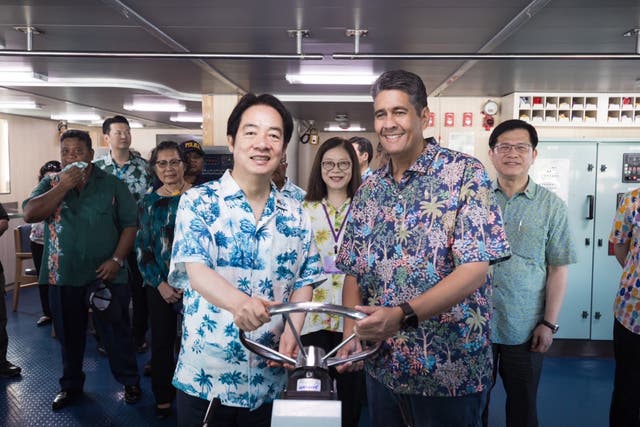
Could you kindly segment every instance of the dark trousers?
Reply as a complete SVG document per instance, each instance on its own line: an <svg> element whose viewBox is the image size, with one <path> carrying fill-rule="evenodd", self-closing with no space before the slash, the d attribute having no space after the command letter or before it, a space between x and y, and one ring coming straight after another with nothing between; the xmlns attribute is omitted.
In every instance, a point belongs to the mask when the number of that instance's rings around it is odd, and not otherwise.
<svg viewBox="0 0 640 427"><path fill-rule="evenodd" d="M143 286L143 279L139 270L136 257L135 249L128 255L127 260L129 267L129 282L132 304L132 330L134 342L136 347L141 345L145 340L146 333L148 328L148 315L147 300Z"/></svg>
<svg viewBox="0 0 640 427"><path fill-rule="evenodd" d="M432 397L419 395L394 394L390 389L366 373L366 385L371 427L479 427L481 423L481 417L488 393L487 391L461 396Z"/></svg>
<svg viewBox="0 0 640 427"><path fill-rule="evenodd" d="M209 422L208 427L270 427L271 421L272 403L264 404L255 410L251 411L247 408L243 408L220 405L215 408ZM204 418L209 405L208 401L187 394L178 389L177 394L177 411L178 427L202 427Z"/></svg>
<svg viewBox="0 0 640 427"><path fill-rule="evenodd" d="M530 351L531 341L518 345L493 344L493 383L495 384L498 373L502 379L506 397L506 427L538 427L537 408L537 392L543 364L544 354ZM489 398L483 414L483 426L488 426L488 418Z"/></svg>
<svg viewBox="0 0 640 427"><path fill-rule="evenodd" d="M7 321L6 303L5 288L5 279L2 265L0 262L0 331L0 364L3 364L8 360L6 359L8 347L8 337L6 329Z"/></svg>
<svg viewBox="0 0 640 427"><path fill-rule="evenodd" d="M360 415L364 397L365 389L364 375L363 371L347 372L341 374L337 373L335 369L331 367L330 372L332 378L336 379L337 385L338 398L342 403L342 409L341 414L343 427L357 427L359 423ZM303 345L307 346L311 345L322 348L326 352L330 351L342 341L343 334L338 332L334 332L322 330L303 335L301 338Z"/></svg>
<svg viewBox="0 0 640 427"><path fill-rule="evenodd" d="M85 348L88 316L87 295L87 287L63 286L52 285L49 293L55 330L60 343L63 367L63 374L59 381L62 390L78 392L82 391L84 382L83 361ZM139 384L139 377L129 322L128 307L130 295L128 287L123 284L115 284L110 287L112 298L117 299L120 310L109 320L105 319L98 313L93 314L94 324L107 351L111 371L115 379L123 385L134 385Z"/></svg>
<svg viewBox="0 0 640 427"><path fill-rule="evenodd" d="M45 284L39 284L39 293L43 316L51 317L51 312L48 293L49 286L46 282ZM39 276L43 253L44 245L31 241L30 242L30 246L32 254L34 265Z"/></svg>
<svg viewBox="0 0 640 427"><path fill-rule="evenodd" d="M637 365L640 358L640 335L631 332L616 320L614 324L613 335L615 366L614 385L611 402L609 419L611 427L640 427L640 400L638 400L638 389L640 382L640 370Z"/></svg>
<svg viewBox="0 0 640 427"><path fill-rule="evenodd" d="M176 363L174 351L178 325L178 314L171 304L167 303L160 294L157 288L145 286L150 317L151 333L151 364L152 368L151 375L152 389L157 404L171 403L175 397L175 389L171 383Z"/></svg>

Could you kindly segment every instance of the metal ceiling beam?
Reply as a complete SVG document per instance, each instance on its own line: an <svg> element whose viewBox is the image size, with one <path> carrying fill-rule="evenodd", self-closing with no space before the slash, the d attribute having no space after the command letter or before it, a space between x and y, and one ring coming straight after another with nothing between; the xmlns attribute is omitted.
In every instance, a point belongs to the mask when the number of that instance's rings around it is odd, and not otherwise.
<svg viewBox="0 0 640 427"><path fill-rule="evenodd" d="M332 59L348 60L369 60L376 59L399 60L640 60L640 54L612 53L605 54L591 53L505 53L498 54L484 53L458 53L454 54L438 53L431 54L427 53L381 54L332 53Z"/></svg>
<svg viewBox="0 0 640 427"><path fill-rule="evenodd" d="M330 56L334 59L347 60L369 60L376 59L399 60L640 60L640 54L616 53L506 53L495 54L487 53L416 53L376 54L334 53ZM240 60L260 59L279 60L324 60L324 54L271 54L249 53L195 53L191 52L179 53L139 52L127 52L67 51L39 51L17 50L0 50L0 56L19 57L35 57L122 58L155 59L217 59Z"/></svg>
<svg viewBox="0 0 640 427"><path fill-rule="evenodd" d="M117 0L102 0L103 3L115 9L126 18L134 21L150 34L175 51L190 52L191 51L174 39L150 21L121 1ZM210 75L226 84L241 94L248 92L214 67L209 64L201 58L193 58L193 63Z"/></svg>
<svg viewBox="0 0 640 427"><path fill-rule="evenodd" d="M251 53L204 53L182 52L169 53L155 52L122 52L104 51L100 52L94 51L39 51L17 50L0 50L0 56L19 57L62 57L71 58L75 57L82 58L127 58L150 59L190 59L188 60L209 59L244 60L258 59L281 60L323 60L325 55L319 54L273 54Z"/></svg>
<svg viewBox="0 0 640 427"><path fill-rule="evenodd" d="M521 27L530 20L552 0L533 0L506 24L477 51L478 54L486 54L492 52L498 46L511 36ZM475 60L467 60L451 74L437 87L431 92L432 96L438 96L461 77L478 62Z"/></svg>

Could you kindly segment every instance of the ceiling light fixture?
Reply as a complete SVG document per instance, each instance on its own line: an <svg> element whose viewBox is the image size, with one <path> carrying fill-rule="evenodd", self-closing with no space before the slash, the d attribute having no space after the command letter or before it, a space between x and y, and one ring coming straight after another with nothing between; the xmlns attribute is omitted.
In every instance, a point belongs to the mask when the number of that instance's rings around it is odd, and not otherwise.
<svg viewBox="0 0 640 427"><path fill-rule="evenodd" d="M160 112L182 112L186 111L186 105L176 101L168 101L148 102L150 101L138 102L134 101L133 103L125 103L123 106L124 109L128 111Z"/></svg>
<svg viewBox="0 0 640 427"><path fill-rule="evenodd" d="M0 82L17 83L40 83L48 81L48 75L36 73L28 70L4 70L0 69Z"/></svg>
<svg viewBox="0 0 640 427"><path fill-rule="evenodd" d="M100 121L103 119L96 113L60 113L56 114L51 114L50 118L53 120L65 120L73 122L84 121L92 122L95 121Z"/></svg>
<svg viewBox="0 0 640 427"><path fill-rule="evenodd" d="M372 99L370 95L341 95L319 94L277 94L275 95L281 102L330 102L343 103L350 102L360 103L362 102L371 103Z"/></svg>
<svg viewBox="0 0 640 427"><path fill-rule="evenodd" d="M331 123L331 124L323 129L326 132L365 132L367 129L362 127L358 124L352 124L349 126L345 128L336 123Z"/></svg>
<svg viewBox="0 0 640 427"><path fill-rule="evenodd" d="M32 100L12 100L14 101L8 100L10 101L0 101L0 109L40 109L43 107Z"/></svg>
<svg viewBox="0 0 640 427"><path fill-rule="evenodd" d="M202 115L201 114L191 113L184 113L186 114L181 114L171 115L170 117L170 121L175 122L181 122L198 123L202 123L203 119Z"/></svg>
<svg viewBox="0 0 640 427"><path fill-rule="evenodd" d="M377 79L378 75L367 73L339 73L322 73L286 74L286 80L291 84L314 84L318 85L322 84L329 85L370 85Z"/></svg>

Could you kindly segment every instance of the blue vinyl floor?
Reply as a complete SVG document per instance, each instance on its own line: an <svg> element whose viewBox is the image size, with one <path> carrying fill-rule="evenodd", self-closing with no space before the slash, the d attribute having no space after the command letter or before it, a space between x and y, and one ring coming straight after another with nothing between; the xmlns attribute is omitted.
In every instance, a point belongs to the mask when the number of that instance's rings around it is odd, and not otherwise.
<svg viewBox="0 0 640 427"><path fill-rule="evenodd" d="M35 323L40 315L37 287L22 289L18 312L8 312L9 353L8 359L23 368L23 375L17 379L7 380L0 379L0 426L14 427L33 426L176 426L176 415L161 421L156 420L154 413L154 404L149 377L142 377L143 400L136 405L124 404L122 387L113 379L106 359L97 353L94 339L88 335L84 366L86 375L85 396L79 403L55 413L51 411L51 402L58 390L58 378L61 372L61 365L58 341L51 337L50 327L36 327ZM614 365L613 360L605 358L546 357L539 392L539 414L541 427L604 427L608 425L608 410L612 387ZM504 406L505 398L501 383L494 388L491 399L490 426L504 426ZM359 427L368 427L369 419L365 409ZM137 357L140 369L149 356L148 352ZM10 307L10 292L7 297L7 306Z"/></svg>

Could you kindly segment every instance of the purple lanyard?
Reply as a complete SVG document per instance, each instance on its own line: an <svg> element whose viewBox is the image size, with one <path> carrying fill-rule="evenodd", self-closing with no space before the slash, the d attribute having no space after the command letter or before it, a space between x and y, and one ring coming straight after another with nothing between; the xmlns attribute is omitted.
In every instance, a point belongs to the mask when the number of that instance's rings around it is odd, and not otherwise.
<svg viewBox="0 0 640 427"><path fill-rule="evenodd" d="M340 237L342 233L348 217L351 207L351 203L350 203L343 220L341 226L339 230L335 230L330 217L328 213L327 209L324 203L321 203L329 225L334 241L334 254L338 255L337 254L338 246L338 242Z"/></svg>

